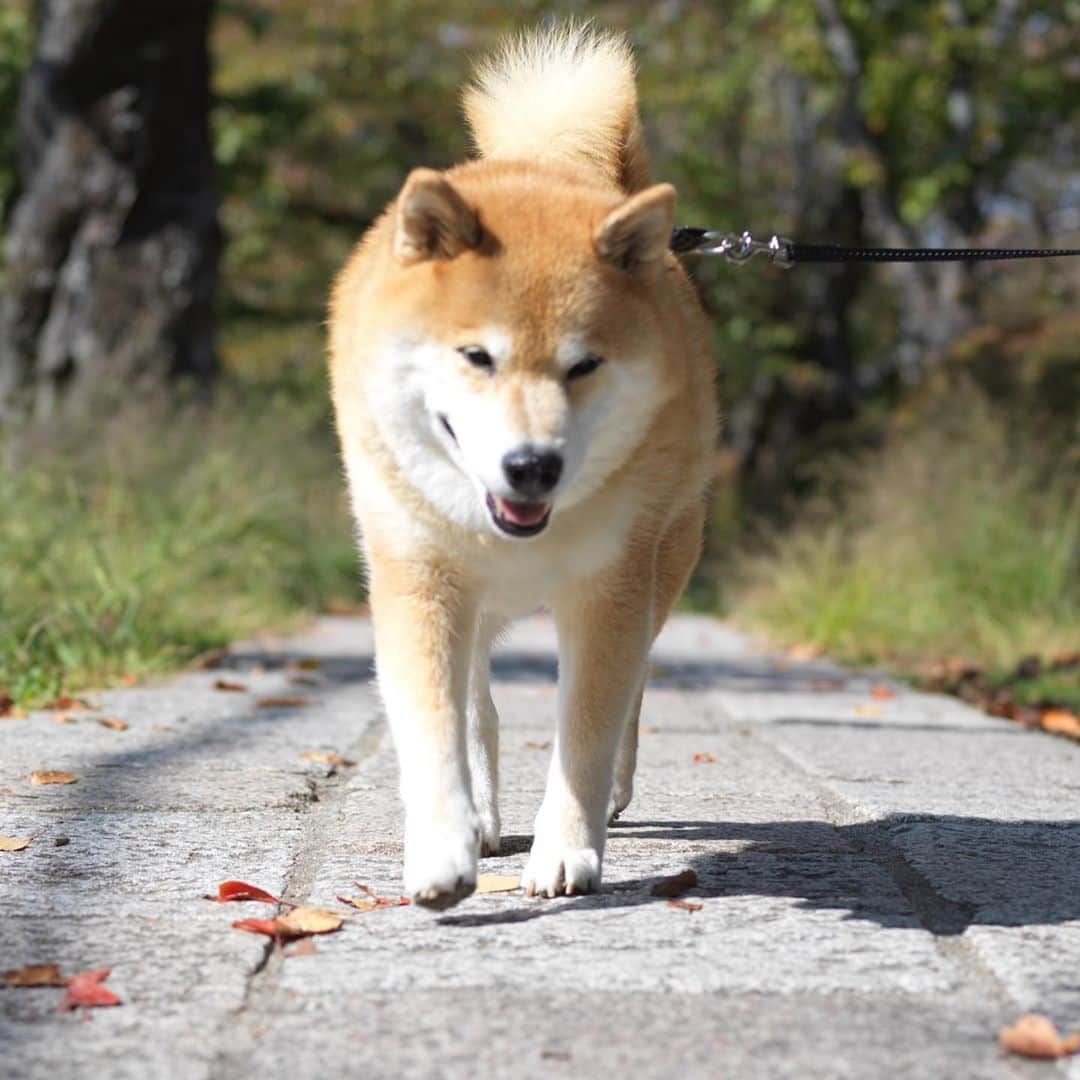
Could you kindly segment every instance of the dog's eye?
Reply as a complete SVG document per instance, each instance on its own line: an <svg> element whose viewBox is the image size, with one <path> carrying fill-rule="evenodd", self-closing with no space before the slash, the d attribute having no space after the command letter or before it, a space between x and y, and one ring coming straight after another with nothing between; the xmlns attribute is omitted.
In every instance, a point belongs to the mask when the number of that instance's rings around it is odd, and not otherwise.
<svg viewBox="0 0 1080 1080"><path fill-rule="evenodd" d="M484 348L474 345L467 345L458 348L458 352L462 355L474 366L489 371L494 371L494 362L491 356Z"/></svg>
<svg viewBox="0 0 1080 1080"><path fill-rule="evenodd" d="M599 357L594 354L590 354L572 366L567 372L567 379L577 379L588 375L595 371L603 362L603 358Z"/></svg>

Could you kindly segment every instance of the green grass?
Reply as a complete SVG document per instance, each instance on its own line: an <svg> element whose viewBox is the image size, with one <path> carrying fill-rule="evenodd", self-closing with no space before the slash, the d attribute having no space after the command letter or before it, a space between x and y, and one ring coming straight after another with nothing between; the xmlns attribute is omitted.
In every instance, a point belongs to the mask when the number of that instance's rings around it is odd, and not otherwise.
<svg viewBox="0 0 1080 1080"><path fill-rule="evenodd" d="M773 542L765 554L750 558L749 581L737 604L737 617L780 640L813 642L837 657L858 662L890 663L909 670L930 659L954 655L990 669L1009 668L1025 655L1049 656L1080 641L1080 470L1074 448L1039 446L1031 433L1022 438L1003 412L993 410L974 394L960 395L909 430L897 431L881 455L855 468L844 504L816 507L809 522Z"/></svg>
<svg viewBox="0 0 1080 1080"><path fill-rule="evenodd" d="M101 684L121 675L173 668L204 650L259 631L292 625L333 601L355 602L363 592L317 352L306 363L262 380L250 375L228 377L212 406L147 406L97 424L85 421L22 452L28 463L0 468L0 503L4 508L0 539L0 684L22 703L38 702L62 688Z"/></svg>

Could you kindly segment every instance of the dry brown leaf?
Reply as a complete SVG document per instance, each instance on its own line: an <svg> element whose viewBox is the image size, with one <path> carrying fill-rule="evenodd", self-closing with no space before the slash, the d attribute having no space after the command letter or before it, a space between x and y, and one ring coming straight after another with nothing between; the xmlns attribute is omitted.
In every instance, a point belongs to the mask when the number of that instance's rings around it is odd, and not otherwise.
<svg viewBox="0 0 1080 1080"><path fill-rule="evenodd" d="M855 715L864 718L875 718L884 715L884 707L877 704L863 704L855 706L854 711Z"/></svg>
<svg viewBox="0 0 1080 1080"><path fill-rule="evenodd" d="M100 725L112 730L121 731L127 730L129 726L127 722L117 717L106 717L97 719Z"/></svg>
<svg viewBox="0 0 1080 1080"><path fill-rule="evenodd" d="M350 897L339 895L335 898L340 902L350 906L359 912L364 913L368 912L385 905L380 904L378 900L369 898Z"/></svg>
<svg viewBox="0 0 1080 1080"><path fill-rule="evenodd" d="M832 691L842 689L844 685L843 681L838 679L819 679L809 681L807 685L809 690L818 691Z"/></svg>
<svg viewBox="0 0 1080 1080"><path fill-rule="evenodd" d="M378 895L373 889L368 886L355 880L353 885L364 893L380 907L395 906L407 906L411 903L411 899L405 896L393 897L386 897Z"/></svg>
<svg viewBox="0 0 1080 1080"><path fill-rule="evenodd" d="M346 767L353 766L355 762L345 758L339 754L330 751L308 750L300 753L300 759L324 763L335 766Z"/></svg>
<svg viewBox="0 0 1080 1080"><path fill-rule="evenodd" d="M226 692L247 692L249 687L245 684L237 681L233 681L223 678L217 678L212 685L215 690Z"/></svg>
<svg viewBox="0 0 1080 1080"><path fill-rule="evenodd" d="M79 699L66 694L62 694L53 700L41 707L44 709L64 712L75 711L86 711L91 709L90 704L83 699Z"/></svg>
<svg viewBox="0 0 1080 1080"><path fill-rule="evenodd" d="M664 878L653 886L651 890L651 895L659 897L675 898L698 885L698 876L694 870L688 868L678 874Z"/></svg>
<svg viewBox="0 0 1080 1080"><path fill-rule="evenodd" d="M34 837L24 838L16 838L0 835L0 852L15 852L23 850L29 846Z"/></svg>
<svg viewBox="0 0 1080 1080"><path fill-rule="evenodd" d="M476 892L480 894L503 893L515 891L520 888L520 878L516 876L491 874L479 874L477 878Z"/></svg>
<svg viewBox="0 0 1080 1080"><path fill-rule="evenodd" d="M876 700L887 700L896 697L896 691L890 687L884 684L875 684L871 690L871 697Z"/></svg>
<svg viewBox="0 0 1080 1080"><path fill-rule="evenodd" d="M1026 1013L1019 1017L1015 1025L1002 1028L999 1034L999 1042L1003 1050L1027 1057L1043 1059L1059 1058L1076 1052L1080 1045L1080 1036L1071 1036L1067 1039L1062 1038L1053 1022L1045 1016L1037 1013Z"/></svg>
<svg viewBox="0 0 1080 1080"><path fill-rule="evenodd" d="M260 708L289 708L305 706L311 703L311 698L300 696L273 696L259 699L256 704Z"/></svg>
<svg viewBox="0 0 1080 1080"><path fill-rule="evenodd" d="M697 752L699 753L694 753L692 759L693 763L716 763L718 759L714 753L710 752Z"/></svg>
<svg viewBox="0 0 1080 1080"><path fill-rule="evenodd" d="M309 907L298 907L286 915L278 917L275 921L280 925L286 927L291 934L296 936L328 933L338 930L343 922L342 916L332 910Z"/></svg>
<svg viewBox="0 0 1080 1080"><path fill-rule="evenodd" d="M39 965L27 965L22 968L10 970L3 972L3 983L5 987L18 988L53 987L66 986L66 981L61 975L57 964L41 964Z"/></svg>
<svg viewBox="0 0 1080 1080"><path fill-rule="evenodd" d="M30 773L30 784L35 785L64 784L72 784L77 782L75 776L70 772L59 770L36 770Z"/></svg>
<svg viewBox="0 0 1080 1080"><path fill-rule="evenodd" d="M699 902L694 902L681 899L670 899L666 902L668 907L687 911L692 913L702 910L703 904Z"/></svg>
<svg viewBox="0 0 1080 1080"><path fill-rule="evenodd" d="M1080 739L1080 717L1068 710L1051 708L1040 712L1040 726L1048 732L1069 735Z"/></svg>
<svg viewBox="0 0 1080 1080"><path fill-rule="evenodd" d="M61 712L55 712L52 717L52 722L59 724L73 724L77 723L77 719L69 713Z"/></svg>
<svg viewBox="0 0 1080 1080"><path fill-rule="evenodd" d="M289 661L286 665L286 669L296 669L306 671L316 670L322 667L322 661L314 657L306 657Z"/></svg>

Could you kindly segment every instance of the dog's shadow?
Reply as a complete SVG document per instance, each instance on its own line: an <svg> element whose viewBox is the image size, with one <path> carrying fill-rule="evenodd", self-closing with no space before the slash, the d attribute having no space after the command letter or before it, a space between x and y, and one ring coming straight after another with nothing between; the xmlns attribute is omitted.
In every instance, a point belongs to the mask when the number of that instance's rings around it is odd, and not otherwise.
<svg viewBox="0 0 1080 1080"><path fill-rule="evenodd" d="M688 901L756 896L794 899L800 908L842 910L847 918L873 921L886 928L924 929L945 936L961 934L971 925L1015 927L1056 924L1080 918L1080 820L1002 822L985 818L925 815L887 817L857 825L835 826L823 820L754 823L690 821L621 821L612 827L605 861L614 879L595 894L553 900L531 899L509 910L441 916L439 923L448 927L475 927L517 923L552 916L666 903L666 897L651 894L661 875L619 880L615 877L624 841L673 842L674 846L715 844L724 850L694 853L686 860L672 864L672 874L686 867L695 870L699 884L684 895ZM503 854L527 853L532 837L515 835L503 837Z"/></svg>

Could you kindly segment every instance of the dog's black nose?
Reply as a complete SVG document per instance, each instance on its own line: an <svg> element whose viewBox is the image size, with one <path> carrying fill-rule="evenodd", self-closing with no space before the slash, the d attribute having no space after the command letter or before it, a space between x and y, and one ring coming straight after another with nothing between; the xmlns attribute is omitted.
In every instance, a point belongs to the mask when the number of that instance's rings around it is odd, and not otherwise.
<svg viewBox="0 0 1080 1080"><path fill-rule="evenodd" d="M502 460L503 470L508 482L514 491L528 497L536 498L549 492L557 484L564 464L561 455L552 451L540 452L530 448L524 448L507 453Z"/></svg>

